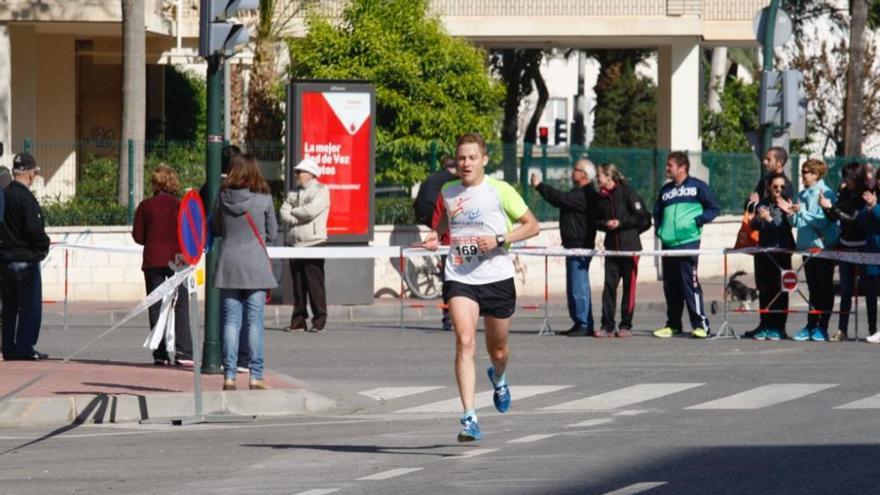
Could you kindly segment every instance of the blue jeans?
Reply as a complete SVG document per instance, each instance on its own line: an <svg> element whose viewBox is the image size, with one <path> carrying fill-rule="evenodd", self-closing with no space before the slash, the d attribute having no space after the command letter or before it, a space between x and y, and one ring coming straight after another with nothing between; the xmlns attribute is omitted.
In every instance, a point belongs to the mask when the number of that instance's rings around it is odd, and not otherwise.
<svg viewBox="0 0 880 495"><path fill-rule="evenodd" d="M245 327L248 340L250 379L255 380L263 379L264 357L264 311L266 299L266 290L221 289L221 311L223 334L223 362L226 378L235 380L237 370L239 343L239 336L246 333L241 331Z"/></svg>
<svg viewBox="0 0 880 495"><path fill-rule="evenodd" d="M567 256L566 261L566 283L567 301L569 314L575 325L592 329L594 328L591 304L591 294L589 278L589 267L592 257L580 256Z"/></svg>
<svg viewBox="0 0 880 495"><path fill-rule="evenodd" d="M2 283L2 353L4 357L14 357L32 354L39 336L42 314L42 288L40 267L39 262L2 262L0 266L0 279Z"/></svg>

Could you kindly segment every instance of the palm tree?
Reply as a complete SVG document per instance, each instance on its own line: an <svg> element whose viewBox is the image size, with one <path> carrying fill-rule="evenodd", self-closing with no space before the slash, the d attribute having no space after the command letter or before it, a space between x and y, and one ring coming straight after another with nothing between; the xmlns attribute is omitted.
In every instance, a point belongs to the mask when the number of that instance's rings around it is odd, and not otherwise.
<svg viewBox="0 0 880 495"><path fill-rule="evenodd" d="M867 21L868 5L868 0L851 0L850 5L851 11L849 57L845 103L844 148L844 154L851 157L862 156L862 117L863 103L864 52L865 46L864 33Z"/></svg>
<svg viewBox="0 0 880 495"><path fill-rule="evenodd" d="M143 0L122 0L123 59L122 106L122 128L120 144L117 190L117 199L120 205L128 204L128 184L129 180L128 161L128 139L134 141L134 204L139 203L143 196L143 175L145 124L144 102L146 98L145 16L145 9Z"/></svg>

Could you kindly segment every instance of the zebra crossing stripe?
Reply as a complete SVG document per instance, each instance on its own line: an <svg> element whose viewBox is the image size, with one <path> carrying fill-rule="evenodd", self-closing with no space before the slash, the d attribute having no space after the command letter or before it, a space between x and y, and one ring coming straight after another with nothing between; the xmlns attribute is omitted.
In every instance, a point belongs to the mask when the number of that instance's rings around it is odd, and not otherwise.
<svg viewBox="0 0 880 495"><path fill-rule="evenodd" d="M852 402L835 407L834 409L876 409L880 408L880 394L874 396L866 398Z"/></svg>
<svg viewBox="0 0 880 495"><path fill-rule="evenodd" d="M557 436L556 434L535 434L511 440L507 443L515 444L520 443L530 443L550 438Z"/></svg>
<svg viewBox="0 0 880 495"><path fill-rule="evenodd" d="M614 422L614 418L596 418L568 425L566 426L571 428L580 427L588 427L597 426Z"/></svg>
<svg viewBox="0 0 880 495"><path fill-rule="evenodd" d="M413 395L444 388L441 386L424 386L420 387L412 386L403 386L399 387L388 387L376 388L358 393L360 394L378 401L386 401Z"/></svg>
<svg viewBox="0 0 880 495"><path fill-rule="evenodd" d="M420 471L424 468L420 467L415 468L399 468L390 470L359 478L356 480L363 481L375 481L384 480L408 474L414 472Z"/></svg>
<svg viewBox="0 0 880 495"><path fill-rule="evenodd" d="M471 458L496 452L500 449L478 448L477 449L473 449L461 454L456 455L445 458L447 459L451 459L451 460L467 458Z"/></svg>
<svg viewBox="0 0 880 495"><path fill-rule="evenodd" d="M636 483L611 492L607 492L605 495L633 495L645 492L657 487L667 484L667 482L643 482L639 483Z"/></svg>
<svg viewBox="0 0 880 495"><path fill-rule="evenodd" d="M649 383L640 384L585 398L550 406L542 409L552 411L574 411L607 410L615 409L659 398L668 395L704 385L704 383Z"/></svg>
<svg viewBox="0 0 880 495"><path fill-rule="evenodd" d="M462 410L462 405L459 398L451 399L440 401L396 411L394 413L460 413ZM572 387L571 385L553 386L547 386L511 385L510 390L513 402L515 408L517 401L535 396L554 392ZM487 391L476 394L475 401L475 408L477 410L493 406L493 391Z"/></svg>
<svg viewBox="0 0 880 495"><path fill-rule="evenodd" d="M837 386L836 384L778 383L758 387L747 391L711 401L688 407L685 409L700 410L710 410L725 409L738 410L759 409L800 398L824 390Z"/></svg>
<svg viewBox="0 0 880 495"><path fill-rule="evenodd" d="M330 489L315 489L309 490L295 494L296 495L326 495L340 491L340 488L334 488Z"/></svg>

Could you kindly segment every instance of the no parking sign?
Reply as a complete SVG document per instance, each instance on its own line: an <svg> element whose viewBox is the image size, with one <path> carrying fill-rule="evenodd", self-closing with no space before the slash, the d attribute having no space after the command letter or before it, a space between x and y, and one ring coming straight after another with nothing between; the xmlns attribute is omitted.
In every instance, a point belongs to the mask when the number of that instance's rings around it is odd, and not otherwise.
<svg viewBox="0 0 880 495"><path fill-rule="evenodd" d="M198 264L206 246L207 238L207 229L205 212L198 190L191 189L183 196L178 212L178 240L181 253L185 261L190 265Z"/></svg>

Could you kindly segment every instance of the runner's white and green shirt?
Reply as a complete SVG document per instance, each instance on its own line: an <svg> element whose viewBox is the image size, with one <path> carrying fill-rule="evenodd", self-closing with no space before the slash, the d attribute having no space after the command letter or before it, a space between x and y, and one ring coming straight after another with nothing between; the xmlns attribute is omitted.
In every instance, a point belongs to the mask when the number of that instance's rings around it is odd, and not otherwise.
<svg viewBox="0 0 880 495"><path fill-rule="evenodd" d="M486 284L508 279L515 275L515 268L504 247L498 247L486 253L480 253L477 244L477 236L494 236L512 231L513 222L522 217L529 209L519 194L508 183L486 176L479 185L467 187L458 180L449 182L444 185L438 205L444 212L448 220L450 243L450 250L446 264L445 279L473 285Z"/></svg>

